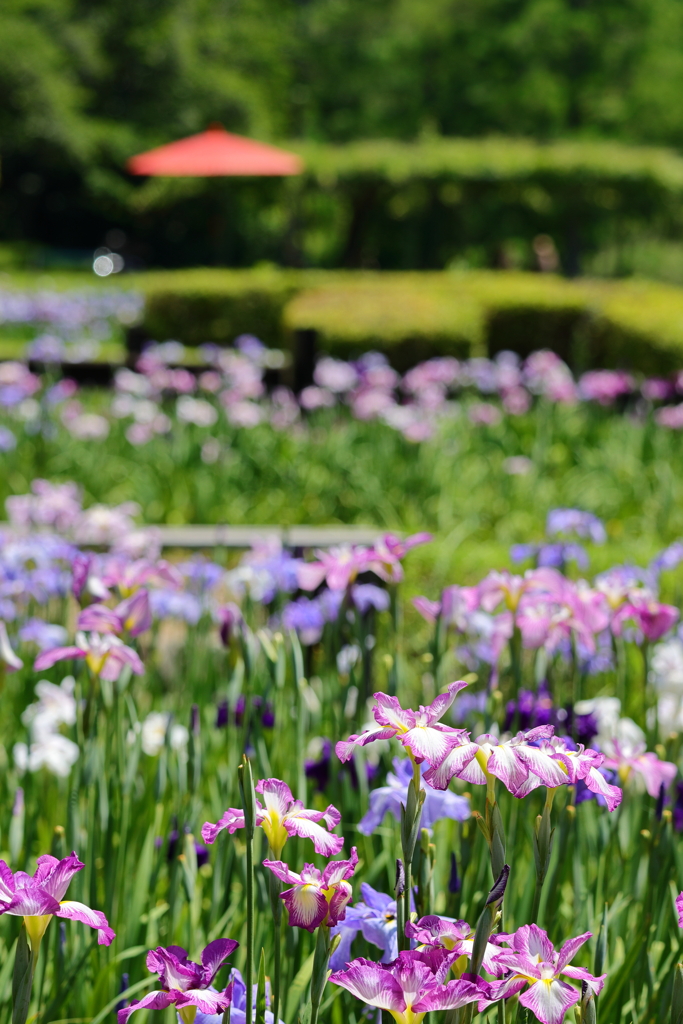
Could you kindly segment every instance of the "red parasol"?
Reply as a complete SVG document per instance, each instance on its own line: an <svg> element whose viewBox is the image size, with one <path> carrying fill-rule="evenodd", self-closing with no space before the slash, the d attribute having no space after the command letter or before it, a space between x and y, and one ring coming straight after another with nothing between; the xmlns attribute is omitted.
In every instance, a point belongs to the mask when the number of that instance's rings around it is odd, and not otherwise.
<svg viewBox="0 0 683 1024"><path fill-rule="evenodd" d="M219 125L212 125L205 131L132 157L127 162L128 171L134 175L199 177L214 176L282 176L298 174L303 170L303 163L298 156L272 146L227 132Z"/></svg>

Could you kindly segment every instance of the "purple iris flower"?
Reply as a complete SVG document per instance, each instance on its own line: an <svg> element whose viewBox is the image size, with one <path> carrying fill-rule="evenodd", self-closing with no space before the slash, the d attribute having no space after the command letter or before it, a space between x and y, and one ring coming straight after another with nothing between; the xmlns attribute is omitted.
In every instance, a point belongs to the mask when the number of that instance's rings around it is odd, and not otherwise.
<svg viewBox="0 0 683 1024"><path fill-rule="evenodd" d="M540 686L538 692L521 689L517 701L508 701L503 727L504 732L521 730L526 731L547 725L552 725L557 735L575 734L578 741L587 747L598 733L598 725L594 714L575 715L571 706L563 707L554 705L552 698L545 686ZM567 742L574 748L573 742L569 739Z"/></svg>
<svg viewBox="0 0 683 1024"><path fill-rule="evenodd" d="M365 835L370 835L380 826L386 813L392 813L399 822L401 817L401 805L406 805L409 784L412 778L412 764L409 759L393 758L394 772L387 773L386 785L369 792L369 809L358 825L358 830ZM439 791L426 786L426 795L422 812L422 828L431 829L435 822L444 818L462 821L470 817L471 812L469 802L465 797L455 794L448 790ZM425 761L421 766L422 773L428 769L429 764Z"/></svg>
<svg viewBox="0 0 683 1024"><path fill-rule="evenodd" d="M16 448L17 442L15 435L11 430L4 426L0 426L0 452L7 452Z"/></svg>
<svg viewBox="0 0 683 1024"><path fill-rule="evenodd" d="M658 572L675 569L683 560L683 542L679 541L675 541L656 556L650 563L650 568Z"/></svg>
<svg viewBox="0 0 683 1024"><path fill-rule="evenodd" d="M379 612L385 611L389 608L390 602L390 595L386 590L373 584L357 584L351 587L351 594L354 605L362 615L365 615L371 608Z"/></svg>
<svg viewBox="0 0 683 1024"><path fill-rule="evenodd" d="M229 982L232 986L232 999L230 1007L230 1024L246 1024L246 986L239 970L232 969ZM194 1024L222 1024L223 1014L206 1014L198 1010L196 1014ZM254 984L252 1000L252 1021L255 1017L257 986ZM266 1008L265 1017L266 1024L275 1024L272 1012ZM270 1006L270 986L266 981L266 1005Z"/></svg>
<svg viewBox="0 0 683 1024"><path fill-rule="evenodd" d="M302 643L307 646L314 645L320 640L326 620L318 600L303 596L293 602L291 602L283 609L282 622L285 629L294 630L299 636Z"/></svg>
<svg viewBox="0 0 683 1024"><path fill-rule="evenodd" d="M331 771L332 742L327 738L322 738L319 757L306 759L304 763L304 769L306 777L314 781L316 790L323 793L330 781Z"/></svg>
<svg viewBox="0 0 683 1024"><path fill-rule="evenodd" d="M191 625L196 625L201 616L202 610L200 601L196 596L188 592L180 592L170 589L153 589L149 591L150 604L153 615L155 619L175 618L180 619Z"/></svg>
<svg viewBox="0 0 683 1024"><path fill-rule="evenodd" d="M189 592L198 596L214 588L221 579L225 570L215 563L206 561L200 558L180 564L177 567L187 581Z"/></svg>
<svg viewBox="0 0 683 1024"><path fill-rule="evenodd" d="M606 539L606 531L602 520L593 514L579 509L564 508L552 509L548 514L546 522L546 536L551 536L573 534L583 539L588 539L595 544L603 544Z"/></svg>
<svg viewBox="0 0 683 1024"><path fill-rule="evenodd" d="M683 782L678 782L676 785L676 796L673 808L673 821L674 827L678 832L683 831Z"/></svg>
<svg viewBox="0 0 683 1024"><path fill-rule="evenodd" d="M48 650L65 644L68 635L66 629L60 625L48 623L36 618L31 618L25 622L19 631L19 637L21 641L35 643L41 651Z"/></svg>
<svg viewBox="0 0 683 1024"><path fill-rule="evenodd" d="M227 700L218 704L215 728L225 728L229 723L241 728L243 723L246 706L246 698L241 694L237 699L232 709ZM260 696L256 695L252 697L252 707L256 712L261 714L261 722L264 728L273 728L275 721L274 708L270 701L264 701Z"/></svg>
<svg viewBox="0 0 683 1024"><path fill-rule="evenodd" d="M362 900L346 910L346 917L331 930L331 936L339 934L341 938L340 943L330 959L331 970L341 970L351 959L351 944L360 931L366 940L382 950L381 962L386 963L390 962L398 956L396 901L392 896L379 892L366 883L360 885Z"/></svg>
<svg viewBox="0 0 683 1024"><path fill-rule="evenodd" d="M589 559L583 547L579 544L560 542L556 543L536 544L521 544L513 545L510 549L511 560L516 563L531 559L535 560L537 567L543 567L561 569L570 561L574 561L582 569L586 569L589 564Z"/></svg>

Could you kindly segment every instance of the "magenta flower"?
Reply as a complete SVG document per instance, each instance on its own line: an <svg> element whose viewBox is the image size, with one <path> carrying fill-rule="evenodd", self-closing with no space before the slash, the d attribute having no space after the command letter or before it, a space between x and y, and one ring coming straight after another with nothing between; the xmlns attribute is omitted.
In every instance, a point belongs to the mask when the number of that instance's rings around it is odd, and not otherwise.
<svg viewBox="0 0 683 1024"><path fill-rule="evenodd" d="M288 910L289 922L292 926L304 928L312 932L322 924L333 927L344 919L346 907L352 896L352 888L348 880L353 874L358 861L357 851L354 847L348 860L330 861L322 872L313 865L306 863L300 873L293 872L286 863L267 859L262 862L282 881L293 886L279 895Z"/></svg>
<svg viewBox="0 0 683 1024"><path fill-rule="evenodd" d="M676 897L675 904L675 908L678 915L678 924L680 928L683 928L683 892Z"/></svg>
<svg viewBox="0 0 683 1024"><path fill-rule="evenodd" d="M139 589L112 609L102 603L95 603L86 607L80 612L77 623L77 629L81 631L120 635L127 632L134 638L151 627L152 619L148 590Z"/></svg>
<svg viewBox="0 0 683 1024"><path fill-rule="evenodd" d="M622 791L619 787L610 785L598 769L607 763L603 754L579 744L575 750L567 744L572 742L566 738L552 737L544 747L545 751L553 750L555 759L565 766L568 784L576 785L581 780L590 791L603 797L611 813L621 803Z"/></svg>
<svg viewBox="0 0 683 1024"><path fill-rule="evenodd" d="M376 963L361 957L352 961L345 970L331 974L329 981L346 989L364 1003L388 1011L398 1024L420 1024L427 1012L440 1007L440 999L448 990L451 998L449 1006L456 1008L484 997L488 994L488 986L479 978L477 982L457 980L444 985L444 981L457 955L444 949L435 949L427 951L402 951L396 960L388 964Z"/></svg>
<svg viewBox="0 0 683 1024"><path fill-rule="evenodd" d="M463 681L457 681L449 684L446 694L439 695L429 706L421 706L418 712L402 708L397 698L378 692L374 694L376 705L372 713L380 728L368 730L336 744L336 754L343 763L351 758L355 746L364 746L376 740L398 739L416 762L428 761L430 765L440 764L453 744L461 741L468 733L445 725L439 722L453 703L458 692L468 684Z"/></svg>
<svg viewBox="0 0 683 1024"><path fill-rule="evenodd" d="M316 550L317 562L301 562L297 567L298 586L304 591L314 591L325 581L331 591L345 591L360 573L368 570L372 553L372 549L359 546L341 545L326 550Z"/></svg>
<svg viewBox="0 0 683 1024"><path fill-rule="evenodd" d="M197 1012L214 1015L223 1013L231 1004L232 982L221 993L210 987L214 977L225 961L239 945L235 940L222 938L213 941L206 946L201 955L201 966L188 959L186 950L179 946L159 947L147 953L146 964L149 971L158 974L160 988L147 994L141 999L118 1011L118 1024L124 1024L132 1013L140 1009L162 1010L174 1004L183 1024L191 1024Z"/></svg>
<svg viewBox="0 0 683 1024"><path fill-rule="evenodd" d="M571 966L571 961L578 950L591 936L590 932L568 941L556 952L545 931L533 924L521 927L508 939L512 941L512 950L503 952L497 957L498 963L512 972L509 977L501 981L491 983L491 1002L521 992L518 1003L532 1011L542 1024L562 1024L568 1009L580 1000L580 992L575 987L561 980L561 976L584 982L595 995L600 994L606 975L595 977L585 969ZM479 1005L480 1010L490 1003L484 1002Z"/></svg>
<svg viewBox="0 0 683 1024"><path fill-rule="evenodd" d="M544 749L536 745L540 741L550 738L554 731L552 725L543 725L527 732L519 732L516 736L502 741L490 734L483 734L473 742L468 737L458 744L454 744L439 764L430 768L425 774L425 782L437 789L445 789L454 776L473 784L487 784L491 777L499 779L514 796L520 797L539 785L555 788L569 781L565 767L557 761L554 749Z"/></svg>
<svg viewBox="0 0 683 1024"><path fill-rule="evenodd" d="M662 786L667 789L677 774L677 767L674 763L660 760L654 752L646 752L646 743L627 736L619 737L615 736L603 740L601 744L604 752L604 766L617 771L620 780L624 785L633 772L641 776L648 794L654 798L658 797Z"/></svg>
<svg viewBox="0 0 683 1024"><path fill-rule="evenodd" d="M257 783L255 789L263 798L263 805L257 800L256 825L262 827L267 837L271 851L279 858L287 838L294 836L312 839L316 853L329 857L340 853L344 842L343 838L329 833L342 819L334 805L329 805L324 812L304 808L301 801L295 800L288 786L278 779L266 779ZM218 834L227 827L230 834L245 827L244 811L230 807L216 825L206 821L201 830L204 842L213 844Z"/></svg>
<svg viewBox="0 0 683 1024"><path fill-rule="evenodd" d="M493 612L502 601L509 611L515 612L522 596L529 587L528 575L524 577L512 574L507 571L500 572L492 571L480 583L478 589L479 602L482 609L487 612Z"/></svg>
<svg viewBox="0 0 683 1024"><path fill-rule="evenodd" d="M474 931L467 921L432 915L428 915L415 922L407 922L405 932L407 936L422 945L440 947L457 954L457 959L453 964L456 974L460 974L466 967L466 963L460 964L461 958L471 958L474 942ZM501 947L487 941L482 962L484 968L492 976L502 977L507 970L493 960L501 951Z"/></svg>
<svg viewBox="0 0 683 1024"><path fill-rule="evenodd" d="M84 659L93 673L113 682L118 679L124 666L128 665L133 673L139 675L144 674L144 667L137 653L131 648L125 645L120 638L111 634L102 635L97 633L86 634L78 631L75 645L55 648L41 653L34 662L34 668L39 671L49 668L59 661L70 659Z"/></svg>
<svg viewBox="0 0 683 1024"><path fill-rule="evenodd" d="M675 623L679 616L678 609L673 606L660 603L650 592L644 589L632 589L629 594L629 598L615 613L612 620L612 630L617 636L621 635L624 626L628 621L633 622L642 633L647 641L652 642L659 640Z"/></svg>
<svg viewBox="0 0 683 1024"><path fill-rule="evenodd" d="M38 857L36 872L32 877L21 871L13 873L5 862L0 859L0 913L23 917L34 950L40 942L52 916L79 921L97 930L99 945L110 945L116 935L102 912L93 910L80 902L63 900L73 876L84 867L74 852L68 857L61 860L47 854Z"/></svg>

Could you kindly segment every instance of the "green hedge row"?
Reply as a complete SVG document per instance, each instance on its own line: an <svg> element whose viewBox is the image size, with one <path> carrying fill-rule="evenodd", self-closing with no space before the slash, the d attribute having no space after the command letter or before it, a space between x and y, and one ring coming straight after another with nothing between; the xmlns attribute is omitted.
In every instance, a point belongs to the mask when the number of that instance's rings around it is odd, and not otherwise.
<svg viewBox="0 0 683 1024"><path fill-rule="evenodd" d="M399 369L433 355L446 353L462 356L512 349L523 354L542 347L553 348L579 370L589 366L625 366L651 373L683 367L683 288L643 281L568 280L550 275L493 271L471 272L400 273L281 271L267 269L250 271L197 270L147 274L128 279L146 293L145 334L158 340L176 338L191 346L204 342L229 343L240 333L254 333L271 345L293 345L296 330L312 328L318 332L319 348L342 357L351 357L372 348L384 352Z"/></svg>

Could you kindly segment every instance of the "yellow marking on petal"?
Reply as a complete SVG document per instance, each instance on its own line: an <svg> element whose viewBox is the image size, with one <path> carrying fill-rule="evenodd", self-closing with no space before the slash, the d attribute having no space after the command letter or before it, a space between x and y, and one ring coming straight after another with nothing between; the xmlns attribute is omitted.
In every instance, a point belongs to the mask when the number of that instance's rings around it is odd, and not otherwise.
<svg viewBox="0 0 683 1024"><path fill-rule="evenodd" d="M268 840L269 845L275 856L275 859L279 859L285 844L288 838L288 833L284 827L282 819L276 810L271 809L261 824Z"/></svg>
<svg viewBox="0 0 683 1024"><path fill-rule="evenodd" d="M197 1010L197 1006L193 1005L189 1005L177 1009L178 1014L184 1024L193 1024Z"/></svg>

